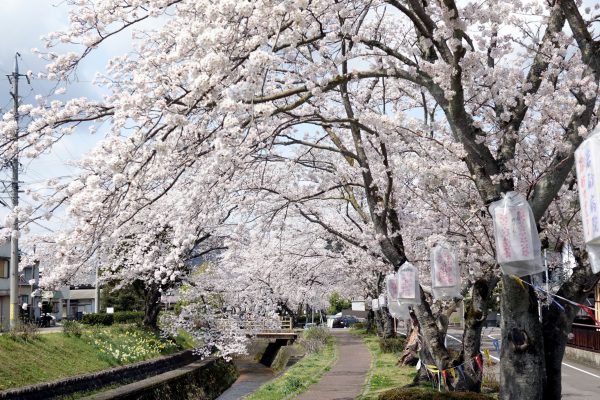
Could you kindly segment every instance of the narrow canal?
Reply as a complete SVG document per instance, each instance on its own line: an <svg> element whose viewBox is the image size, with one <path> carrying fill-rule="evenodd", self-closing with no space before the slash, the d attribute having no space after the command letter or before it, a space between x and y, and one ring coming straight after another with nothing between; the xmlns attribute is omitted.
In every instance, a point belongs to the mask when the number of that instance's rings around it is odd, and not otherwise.
<svg viewBox="0 0 600 400"><path fill-rule="evenodd" d="M271 369L257 362L243 360L235 362L240 374L239 378L236 381L230 388L217 398L217 400L237 400L257 390L264 383L276 377L277 374Z"/></svg>

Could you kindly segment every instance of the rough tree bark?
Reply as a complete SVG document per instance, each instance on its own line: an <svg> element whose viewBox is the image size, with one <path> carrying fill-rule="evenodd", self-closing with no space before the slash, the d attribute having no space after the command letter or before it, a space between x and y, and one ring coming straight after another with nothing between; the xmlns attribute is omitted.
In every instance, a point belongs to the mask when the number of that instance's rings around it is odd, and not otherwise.
<svg viewBox="0 0 600 400"><path fill-rule="evenodd" d="M503 317L501 325L502 337L500 380L501 389L500 398L505 399L516 399L543 400L543 389L547 382L546 374L542 326L539 319L537 298L533 288L520 284L514 279L504 275L501 281L503 285L501 311Z"/></svg>
<svg viewBox="0 0 600 400"><path fill-rule="evenodd" d="M160 300L161 294L158 287L154 285L145 288L145 303L143 325L148 328L155 330L158 330L158 317L160 310L161 305Z"/></svg>
<svg viewBox="0 0 600 400"><path fill-rule="evenodd" d="M394 321L387 307L381 307L380 311L383 323L383 334L382 336L384 339L396 337L396 333L394 327Z"/></svg>
<svg viewBox="0 0 600 400"><path fill-rule="evenodd" d="M481 334L484 323L487 317L489 307L493 292L499 280L497 276L490 276L476 280L472 288L472 293L471 300L465 304L465 325L462 338L463 344L460 361L463 362L481 354L480 350L481 346ZM464 371L465 380L461 384L460 389L477 392L481 391L481 376L470 368L466 368Z"/></svg>
<svg viewBox="0 0 600 400"><path fill-rule="evenodd" d="M573 320L578 311L578 307L561 302L564 311L554 304L542 309L542 325L543 333L547 382L543 394L544 400L560 400L562 392L562 361L568 339L566 333L570 332ZM583 302L587 294L593 291L600 278L600 275L594 275L589 267L587 258L579 258L579 251L574 251L577 265L569 282L561 287L557 294L562 297L568 298L579 303Z"/></svg>

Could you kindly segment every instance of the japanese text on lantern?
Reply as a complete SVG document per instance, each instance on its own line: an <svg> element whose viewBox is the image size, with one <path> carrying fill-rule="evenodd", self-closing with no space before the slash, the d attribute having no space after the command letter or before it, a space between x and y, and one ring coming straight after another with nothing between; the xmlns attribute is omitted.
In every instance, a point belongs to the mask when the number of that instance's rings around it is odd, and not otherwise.
<svg viewBox="0 0 600 400"><path fill-rule="evenodd" d="M442 248L436 250L435 255L435 271L434 276L435 278L434 287L448 287L456 285L455 265L453 256L450 250Z"/></svg>
<svg viewBox="0 0 600 400"><path fill-rule="evenodd" d="M595 184L600 177L600 157L597 155L595 160L594 155L600 152L600 140L596 139L595 140L589 139L581 145L581 150L576 151L575 155L575 159L577 174L580 205L585 242L600 242L600 208L598 204L600 197L600 185Z"/></svg>
<svg viewBox="0 0 600 400"><path fill-rule="evenodd" d="M495 209L494 216L496 227L498 262L503 263L518 261L530 260L534 258L529 215L526 204L519 206L515 206L499 207Z"/></svg>
<svg viewBox="0 0 600 400"><path fill-rule="evenodd" d="M398 279L399 283L398 292L398 298L402 298L407 299L416 297L415 287L416 285L416 276L414 270L402 270L398 272Z"/></svg>

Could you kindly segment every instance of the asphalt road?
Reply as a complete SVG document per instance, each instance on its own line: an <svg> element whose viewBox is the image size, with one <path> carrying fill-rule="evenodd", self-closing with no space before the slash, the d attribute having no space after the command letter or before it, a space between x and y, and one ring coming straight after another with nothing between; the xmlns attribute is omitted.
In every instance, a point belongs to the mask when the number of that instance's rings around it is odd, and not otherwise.
<svg viewBox="0 0 600 400"><path fill-rule="evenodd" d="M594 368L565 359L564 358L562 370L562 399L596 399L600 398L600 369ZM501 339L499 328L485 328L482 334L482 349L486 348L490 350L490 354L494 361L500 361L492 343L494 339ZM462 335L462 331L450 329L448 333L447 343L450 347L454 347L453 342L458 348Z"/></svg>

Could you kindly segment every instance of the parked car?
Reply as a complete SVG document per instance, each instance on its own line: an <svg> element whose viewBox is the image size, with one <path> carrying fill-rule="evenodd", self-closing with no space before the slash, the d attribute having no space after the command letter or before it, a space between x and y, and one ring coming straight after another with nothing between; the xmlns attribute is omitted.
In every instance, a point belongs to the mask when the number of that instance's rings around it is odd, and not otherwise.
<svg viewBox="0 0 600 400"><path fill-rule="evenodd" d="M341 316L343 317L336 318L333 322L333 328L346 328L351 326L359 322L359 321L356 317L352 316Z"/></svg>
<svg viewBox="0 0 600 400"><path fill-rule="evenodd" d="M308 329L313 327L317 327L319 325L316 323L305 323L304 325L304 329Z"/></svg>

